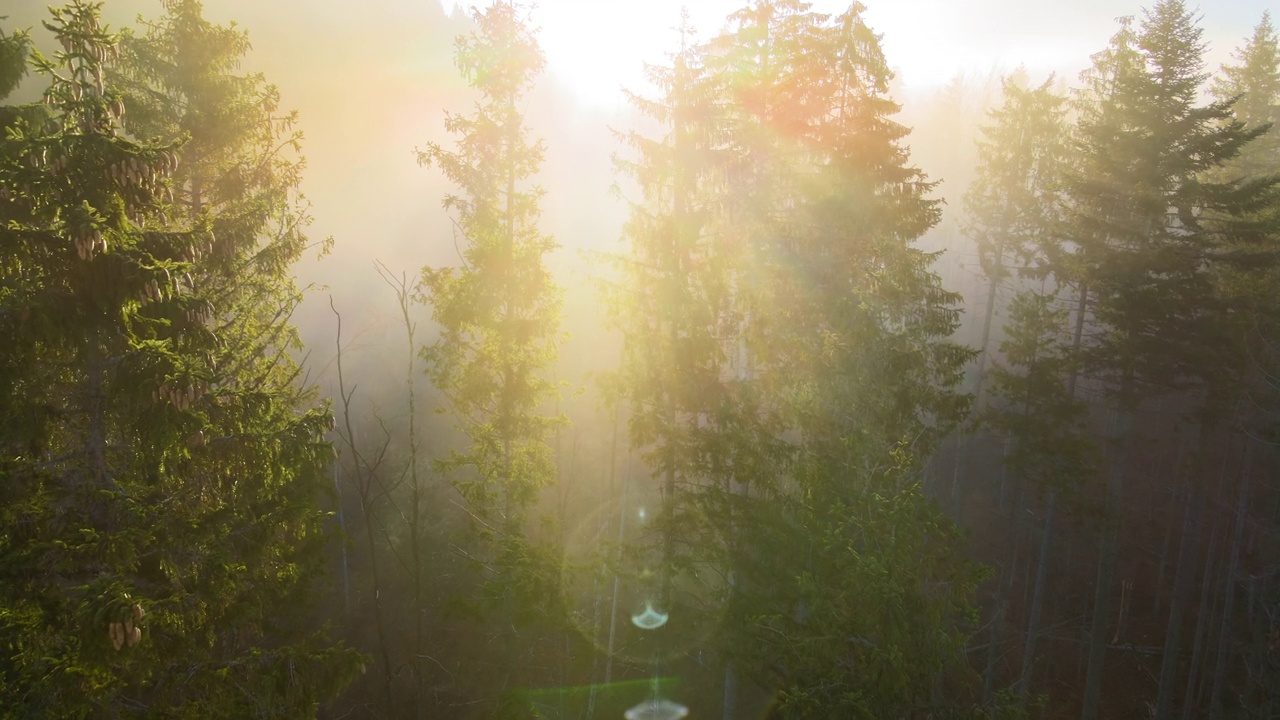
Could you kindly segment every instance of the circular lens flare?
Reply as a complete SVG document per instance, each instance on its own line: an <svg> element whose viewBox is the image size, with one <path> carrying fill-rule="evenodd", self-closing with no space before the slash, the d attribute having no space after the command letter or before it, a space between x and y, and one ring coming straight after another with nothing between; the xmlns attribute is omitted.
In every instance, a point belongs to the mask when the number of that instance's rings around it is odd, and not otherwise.
<svg viewBox="0 0 1280 720"><path fill-rule="evenodd" d="M645 610L641 613L632 616L631 620L635 626L643 630L653 630L661 627L666 624L669 618L668 614L655 611L650 601L646 601L645 606Z"/></svg>

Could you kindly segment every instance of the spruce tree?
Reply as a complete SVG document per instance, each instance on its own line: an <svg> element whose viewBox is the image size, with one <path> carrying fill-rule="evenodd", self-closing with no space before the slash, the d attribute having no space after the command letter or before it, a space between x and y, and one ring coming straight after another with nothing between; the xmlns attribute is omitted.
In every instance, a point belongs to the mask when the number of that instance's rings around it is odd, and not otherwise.
<svg viewBox="0 0 1280 720"><path fill-rule="evenodd" d="M789 717L874 716L965 705L962 689L935 696L934 678L963 664L960 653L977 573L954 554L955 529L928 507L915 481L920 459L963 413L967 402L954 388L969 353L948 341L957 317L954 301L927 267L933 258L910 244L938 219L937 202L926 197L933 184L906 162L905 129L890 118L898 107L887 97L888 71L875 36L862 19L859 4L834 20L799 2L757 2L732 15L730 29L696 49L702 75L683 98L677 82L655 108L680 120L679 108L696 109L662 142L641 143L644 190L655 193L632 213L633 254L623 262L648 284L631 281L622 295L657 311L670 301L662 293L698 300L693 309L668 305L660 323L643 310L628 311L633 342L645 349L631 361L648 404L641 417L688 418L664 439L655 420L646 426L654 460L684 457L658 449L672 440L689 458L678 497L700 511L682 516L680 544L731 578L724 592L726 621L718 642L726 661L723 715L735 717L739 676L780 691L778 711ZM692 203L693 213L675 213L681 200Z"/></svg>
<svg viewBox="0 0 1280 720"><path fill-rule="evenodd" d="M254 217L182 219L172 197L183 181L180 166L185 137L135 140L125 119L125 97L105 71L117 56L117 38L98 21L98 6L77 1L55 11L47 26L63 48L50 59L36 52L31 62L51 83L45 95L53 120L39 125L18 119L2 146L5 218L2 311L9 342L0 356L3 500L4 609L0 629L11 651L1 664L6 708L17 715L111 717L309 716L355 672L359 657L307 632L297 611L311 588L326 541L318 499L328 486L325 469L333 454L324 437L332 415L295 381L284 314L236 319L230 297L212 277L242 272L267 223ZM277 256L258 281L287 287L287 257Z"/></svg>
<svg viewBox="0 0 1280 720"><path fill-rule="evenodd" d="M1073 350L1067 310L1056 307L1057 296L1028 289L1018 292L1010 305L1008 319L1004 326L1005 338L999 345L1003 360L994 362L991 372L991 403L979 416L981 423L1008 439L1009 449L1004 461L1016 487L1025 486L1045 499L1045 520L1018 685L1018 694L1024 701L1029 692L1030 672L1040 631L1039 620L1044 600L1055 527L1055 518L1061 497L1068 506L1082 504L1083 485L1095 472L1097 456L1087 429L1085 405L1074 394L1070 378L1076 371L1077 358ZM1009 600L1007 595L1012 569L1006 567L1005 596L997 600L1002 613Z"/></svg>
<svg viewBox="0 0 1280 720"><path fill-rule="evenodd" d="M993 321L1001 289L1009 290L1022 278L1042 276L1048 271L1046 252L1051 247L1061 205L1059 181L1066 155L1065 99L1051 90L1052 76L1036 88L1025 87L1025 77L1014 75L1002 80L1003 106L989 112L990 125L982 126L978 147L979 161L976 178L962 198L967 220L967 234L975 241L981 270L989 282L973 388L976 398L982 399Z"/></svg>
<svg viewBox="0 0 1280 720"><path fill-rule="evenodd" d="M860 3L844 13L778 38L798 58L794 78L781 86L778 122L792 143L783 178L798 188L769 245L771 309L766 313L778 384L769 399L785 407L797 454L787 492L767 498L765 532L753 546L759 564L752 602L762 603L749 634L759 649L776 658L771 670L782 682L785 713L794 717L885 716L920 710L965 707L964 691L953 687L938 697L930 683L949 668L960 667L977 572L953 552L958 540L953 527L923 498L918 482L921 462L965 412L969 400L956 389L970 352L948 340L957 323L956 296L944 290L930 266L935 257L912 246L912 242L940 220L937 201L928 197L934 184L909 163L903 142L908 130L892 119L899 106L888 95L889 71L875 33L865 24ZM794 547L785 562L764 547ZM888 567L910 570L883 575ZM798 640L778 645L779 636Z"/></svg>
<svg viewBox="0 0 1280 720"><path fill-rule="evenodd" d="M459 136L454 151L433 143L418 153L420 163L438 167L461 190L444 198L443 206L455 214L454 226L461 251L461 267L424 268L420 289L441 334L422 351L429 378L446 401L440 410L453 413L465 443L436 464L464 498L474 532L469 550L481 579L479 611L503 639L500 686L509 689L509 678L537 644L520 633L540 622L543 629L560 623L558 605L546 601L557 594L556 559L549 549L530 541L527 515L543 489L557 479L550 437L563 418L547 411L558 389L548 376L561 342L561 291L554 282L544 260L558 245L537 228L540 189L530 183L545 154L542 140L530 140L523 116L526 94L545 65L545 59L520 5L501 1L474 13L476 31L457 40L456 65L479 97L472 115L446 113L445 128Z"/></svg>
<svg viewBox="0 0 1280 720"><path fill-rule="evenodd" d="M1231 116L1249 129L1269 127L1267 131L1241 151L1238 157L1228 164L1228 171L1237 173L1245 178L1259 178L1280 172L1280 132L1274 126L1280 119L1280 46L1269 10L1265 12L1246 43L1234 51L1235 63L1222 65L1220 75L1214 77L1209 87L1210 94L1219 102L1231 102Z"/></svg>
<svg viewBox="0 0 1280 720"><path fill-rule="evenodd" d="M1193 392L1201 426L1198 459L1203 468L1240 374L1240 354L1232 350L1229 318L1235 311L1215 287L1215 271L1229 260L1229 245L1259 232L1245 216L1265 200L1264 185L1214 181L1213 175L1262 130L1249 130L1231 117L1230 102L1196 103L1204 79L1202 29L1180 0L1163 0L1145 14L1136 32L1127 23L1087 76L1078 126L1079 168L1068 177L1070 238L1076 250L1074 268L1089 290L1094 342L1083 350L1087 372L1107 384L1112 401L1106 518L1095 602L1084 717L1096 717L1105 657L1105 637L1127 459L1136 436L1131 421L1146 399L1171 393ZM1171 607L1157 716L1170 713L1180 631L1190 585L1190 570L1180 571ZM1194 513L1203 507L1204 481L1192 482Z"/></svg>
<svg viewBox="0 0 1280 720"><path fill-rule="evenodd" d="M982 128L977 175L964 197L969 234L976 242L980 266L988 283L973 389L980 407L978 421L1004 440L1000 498L1014 497L1013 515L1023 512L1016 499L1028 500L1027 490L1046 501L1046 516L1019 688L1020 698L1025 698L1051 553L1059 491L1083 482L1088 476L1072 458L1080 452L1078 420L1066 423L1066 433L1057 422L1067 420L1057 408L1073 401L1068 373L1059 372L1067 359L1050 360L1050 355L1071 350L1051 345L1066 328L1066 314L1049 311L1049 298L1026 288L1029 281L1070 292L1065 279L1052 276L1052 261L1061 253L1055 242L1061 211L1060 177L1066 158L1065 99L1051 91L1052 77L1036 88L1025 87L1025 75L1016 75L1003 80L1004 102L989 114L991 124ZM1020 547L1019 523L1009 522L991 630L983 696L993 693L997 658L1004 650L1001 638L1013 585L1015 557ZM1003 294L1016 294L1012 303L1004 301L1008 316L998 354L991 341L995 315Z"/></svg>

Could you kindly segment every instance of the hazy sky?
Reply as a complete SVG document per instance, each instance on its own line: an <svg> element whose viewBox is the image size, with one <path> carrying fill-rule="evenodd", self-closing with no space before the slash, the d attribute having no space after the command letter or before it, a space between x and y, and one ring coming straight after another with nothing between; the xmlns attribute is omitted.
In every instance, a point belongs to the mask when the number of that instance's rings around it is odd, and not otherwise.
<svg viewBox="0 0 1280 720"><path fill-rule="evenodd" d="M206 16L219 24L234 20L249 33L254 48L241 69L265 74L281 91L283 107L300 110L308 167L303 186L314 205L313 237L335 237L335 253L321 262L303 262L296 268L303 279L325 285L343 305L367 304L372 317L394 307L372 268L374 258L410 272L427 264L453 263L457 258L440 198L452 189L437 170L417 166L412 149L429 141L450 142L443 128L443 110L466 111L471 101L452 63L453 36L466 28L453 0L204 0ZM676 44L681 5L688 5L692 22L703 38L712 35L742 0L540 0L532 15L549 62L549 76L532 97L529 119L535 132L546 139L548 151L541 182L549 191L542 203L544 229L565 245L559 260L571 260L578 249L615 249L625 207L608 192L613 179L610 154L620 149L608 127L626 127L619 87L641 89L642 62L660 61ZM940 186L953 213L965 183L964 167L972 147L971 128L955 135L956 117L933 117L930 92L959 74L980 79L1024 63L1036 81L1053 70L1070 82L1115 31L1115 17L1140 12L1141 0L866 0L868 22L881 34L890 65L898 71L905 121L918 130L909 140L913 158ZM1268 0L1220 0L1201 4L1209 70L1214 72L1258 22ZM111 26L131 25L138 14L154 18L162 12L160 0L105 0L104 13ZM53 0L0 0L0 15L9 15L7 27L37 27ZM298 318L309 338L327 337L328 310L323 293L313 303L317 311ZM813 0L817 10L839 13L848 6L842 0ZM51 41L39 30L36 40L48 51ZM38 93L40 80L33 77L26 92Z"/></svg>
<svg viewBox="0 0 1280 720"><path fill-rule="evenodd" d="M1055 71L1073 76L1088 64L1089 55L1102 47L1114 31L1116 17L1138 13L1145 2L1109 0L865 0L868 23L882 35L887 57L909 91L942 84L959 72L988 73L994 66L1010 69L1024 63L1035 77ZM534 12L552 71L565 77L576 92L603 107L619 101L618 85L637 86L641 62L661 59L661 51L673 49L681 6L687 6L694 26L703 37L718 30L725 16L743 3L737 0L541 0ZM1260 18L1269 0L1229 0L1201 5L1206 38L1210 40L1210 68L1215 70ZM812 0L818 11L837 13L849 7L845 0ZM472 5L444 0L448 8Z"/></svg>

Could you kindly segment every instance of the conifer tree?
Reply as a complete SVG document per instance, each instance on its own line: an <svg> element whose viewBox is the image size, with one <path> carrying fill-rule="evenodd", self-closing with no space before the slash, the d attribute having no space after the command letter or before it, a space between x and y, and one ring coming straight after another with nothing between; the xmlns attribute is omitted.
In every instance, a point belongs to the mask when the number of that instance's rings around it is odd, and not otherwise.
<svg viewBox="0 0 1280 720"><path fill-rule="evenodd" d="M1087 74L1078 130L1079 168L1068 177L1070 238L1076 249L1073 266L1090 295L1094 342L1084 350L1085 368L1107 384L1115 407L1109 429L1107 510L1094 608L1084 718L1096 717L1105 657L1105 639L1128 450L1135 438L1131 419L1147 398L1171 392L1194 391L1202 420L1199 456L1202 468L1239 373L1239 354L1232 352L1227 318L1233 311L1214 287L1214 271L1229 260L1228 245L1259 232L1244 216L1264 200L1265 186L1215 182L1210 176L1260 133L1231 119L1229 101L1199 105L1195 100L1204 80L1202 30L1181 0L1163 0L1146 12L1136 32L1126 22L1106 53L1097 56L1093 72ZM1170 712L1179 637L1191 573L1180 568L1170 618L1157 716ZM1193 511L1204 507L1202 494L1195 494ZM1195 480L1192 493L1203 493L1203 482Z"/></svg>
<svg viewBox="0 0 1280 720"><path fill-rule="evenodd" d="M558 419L541 414L541 407L554 393L554 385L543 375L554 357L559 340L560 290L553 284L543 259L557 244L537 229L539 189L528 184L543 159L544 143L527 139L521 101L546 61L515 3L499 2L476 14L477 32L458 41L456 64L480 95L474 117L446 113L446 128L460 136L454 152L433 143L418 155L421 163L438 166L462 191L444 198L444 207L456 212L459 239L466 242L462 268L428 268L423 271L423 293L442 329L441 338L425 351L432 379L458 415L477 419L463 427L471 444L445 463L450 468L471 468L455 475L458 486L481 519L497 521L504 531L518 530L529 505L555 476L546 440Z"/></svg>
<svg viewBox="0 0 1280 720"><path fill-rule="evenodd" d="M4 598L0 629L11 652L0 666L5 706L16 715L110 717L126 714L149 717L310 716L354 674L359 657L307 632L297 611L310 588L325 544L324 517L317 506L332 448L322 439L332 417L295 378L283 315L262 323L260 312L242 324L225 313L235 307L211 276L235 274L265 231L255 218L178 220L171 194L183 182L179 161L185 139L173 134L148 141L131 140L123 94L104 72L117 55L117 38L98 21L98 6L75 0L46 23L63 48L50 59L36 52L31 62L51 83L45 95L53 120L39 125L18 119L2 146L4 246L0 299L8 342L0 356L3 538ZM288 286L285 256L259 282Z"/></svg>
<svg viewBox="0 0 1280 720"><path fill-rule="evenodd" d="M1221 74L1213 78L1209 88L1211 95L1219 102L1232 102L1231 116L1250 130L1270 125L1270 129L1241 151L1238 157L1228 164L1228 169L1248 178L1258 178L1280 172L1280 133L1274 126L1280 119L1280 46L1269 10L1265 12L1246 43L1234 52L1235 64L1223 64Z"/></svg>
<svg viewBox="0 0 1280 720"><path fill-rule="evenodd" d="M1025 485L1046 498L1045 521L1018 685L1018 694L1024 701L1029 691L1029 675L1040 630L1039 619L1045 595L1059 497L1079 503L1083 484L1095 472L1096 454L1087 432L1085 405L1075 397L1070 380L1077 362L1067 324L1068 310L1055 308L1056 295L1023 289L1013 299L1004 328L1006 336L999 347L1004 361L996 361L991 370L991 404L979 415L982 423L1009 439L1009 453L1004 460L1016 485ZM1008 600L1002 597L999 601L1001 610Z"/></svg>
<svg viewBox="0 0 1280 720"><path fill-rule="evenodd" d="M0 99L7 98L18 86L27 73L27 55L30 50L30 39L26 32L19 31L11 34L0 34ZM0 16L0 21L5 21L6 17Z"/></svg>
<svg viewBox="0 0 1280 720"><path fill-rule="evenodd" d="M722 588L699 579L698 566L725 567L725 544L703 510L711 506L725 507L734 475L734 448L749 446L755 424L735 412L743 400L733 364L739 354L740 338L733 322L732 266L737 257L730 238L713 232L718 216L716 100L702 54L686 15L679 29L680 49L670 55L670 65L646 65L646 75L659 94L653 99L629 92L632 105L662 129L656 138L634 131L621 136L632 154L616 159L619 171L633 179L639 192L623 230L624 253L613 259L619 282L609 290L609 320L623 335L622 359L612 379L628 412L629 443L645 459L662 499L662 510L650 531L625 550L619 569L631 578L646 566L660 569L654 577L630 579L631 591L669 619L660 627L644 632L639 641L653 648L654 672L674 672L667 662L678 658L687 637L705 635L719 613Z"/></svg>
<svg viewBox="0 0 1280 720"><path fill-rule="evenodd" d="M1044 593L1060 486L1070 486L1071 462L1056 463L1051 456L1055 446L1068 455L1074 452L1079 440L1067 431L1064 443L1058 443L1060 428L1021 421L1060 402L1068 386L1065 375L1059 378L1062 387L1054 388L1052 370L1048 379L1036 377L1047 360L1041 348L1061 330L1046 323L1066 320L1065 315L1047 312L1046 299L1035 293L1023 297L1018 287L1038 277L1042 284L1063 282L1060 278L1050 278L1052 259L1059 254L1055 246L1061 203L1059 181L1066 154L1065 99L1051 91L1052 77L1036 88L1026 88L1025 73L1003 79L1004 103L989 113L992 123L982 128L976 178L964 196L969 235L976 241L979 263L988 283L973 389L980 407L979 421L1005 440L1000 497L1025 498L1024 487L1048 497L1038 573L1019 696L1026 698L1026 678L1034 652L1035 626ZM997 657L1005 650L1000 640L1014 576L1012 566L1019 546L1018 523L1009 523L991 629L983 696L992 694ZM1019 292L1004 328L1007 337L1000 348L1009 369L998 367L991 337L1001 293ZM1045 483L1038 461L1065 471L1058 483ZM996 386L987 387L988 366ZM1062 420L1061 413L1051 412L1044 416ZM1022 512L1015 499L1013 514ZM1077 474L1074 483L1086 479Z"/></svg>
<svg viewBox="0 0 1280 720"><path fill-rule="evenodd" d="M726 341L723 324L731 299L725 247L707 231L714 218L713 105L700 55L686 17L681 29L681 49L671 57L671 66L647 66L647 76L663 95L653 100L629 92L630 101L640 112L665 126L664 136L654 139L633 131L623 137L636 155L618 161L619 170L634 178L642 196L633 203L623 237L629 251L615 260L621 278L610 299L610 321L623 332L624 344L617 380L630 411L628 423L631 446L641 449L660 483L669 521L676 510L676 493L711 480L707 473L717 449L719 429L708 426L723 414L716 409L728 393L723 376L734 352L732 333Z"/></svg>
<svg viewBox="0 0 1280 720"><path fill-rule="evenodd" d="M889 118L898 108L887 96L888 69L858 4L835 20L800 2L755 2L732 16L729 30L696 49L702 75L689 95L680 82L665 84L667 97L650 106L680 121L666 142L641 141L641 180L649 202L634 209L626 267L636 268L625 289L643 309L626 311L637 348L629 361L647 404L640 418L689 418L663 439L656 419L642 426L659 462L665 442L688 454L680 497L702 511L680 526L684 539L730 576L720 649L728 661L722 714L734 718L737 676L781 689L779 709L787 717L878 716L963 701L954 688L935 698L933 679L963 663L959 655L977 574L951 552L955 529L930 510L914 481L920 458L964 411L965 399L953 390L969 353L946 340L956 322L955 299L927 268L933 258L909 245L937 220L937 203L925 197L933 185L906 162L905 129ZM696 307L664 306L667 282ZM692 201L693 213L676 214L679 201ZM679 399L674 413L664 397Z"/></svg>
<svg viewBox="0 0 1280 720"><path fill-rule="evenodd" d="M462 267L424 268L420 289L441 332L437 340L423 349L428 375L447 403L440 409L455 414L465 441L437 465L464 498L478 543L470 550L482 579L480 613L494 613L492 626L505 637L537 621L553 627L559 620L554 602L558 581L549 549L533 545L527 534L528 512L543 489L557 477L549 439L562 418L547 411L558 389L548 376L559 345L562 295L544 262L557 243L538 229L538 203L543 191L530 183L543 158L544 142L529 139L523 116L525 96L546 62L521 7L501 0L473 15L477 30L457 40L456 64L479 97L472 115L446 113L445 128L459 136L454 151L433 143L418 153L420 163L438 167L461 190L444 198L443 207L454 212ZM514 647L501 644L503 674L509 676L521 661L519 648L532 647L527 642Z"/></svg>
<svg viewBox="0 0 1280 720"><path fill-rule="evenodd" d="M934 258L910 245L939 220L937 201L926 197L934 185L909 163L902 142L908 130L892 119L899 106L887 95L890 74L876 35L865 23L860 3L838 16L783 28L776 42L798 59L781 92L773 125L794 145L782 154L784 179L796 188L768 245L770 310L764 314L772 355L767 366L777 377L768 400L786 408L788 425L798 431L788 491L767 497L765 531L752 541L758 582L747 589L758 612L749 635L781 680L788 717L892 716L931 705L964 707L963 691L950 687L942 698L933 696L932 679L960 664L976 573L954 553L955 530L927 504L916 481L921 461L967 409L967 398L955 390L969 352L948 340L957 322L956 296L944 290L929 267ZM872 581L887 567L910 568L887 582ZM765 547L795 547L795 554L766 553ZM830 642L834 637L859 638L854 643ZM892 527L912 527L910 534L895 533ZM798 640L778 645L779 636Z"/></svg>
<svg viewBox="0 0 1280 720"><path fill-rule="evenodd" d="M1051 90L1052 77L1036 88L1025 87L1025 76L1009 76L1002 81L1004 99L1001 107L989 112L991 124L983 127L978 142L979 161L976 178L965 193L963 203L968 219L968 234L976 242L980 267L989 282L975 377L975 396L981 401L992 327L1000 288L1009 286L1011 278L1043 275L1047 270L1045 252L1056 224L1060 203L1059 179L1065 158L1065 99Z"/></svg>

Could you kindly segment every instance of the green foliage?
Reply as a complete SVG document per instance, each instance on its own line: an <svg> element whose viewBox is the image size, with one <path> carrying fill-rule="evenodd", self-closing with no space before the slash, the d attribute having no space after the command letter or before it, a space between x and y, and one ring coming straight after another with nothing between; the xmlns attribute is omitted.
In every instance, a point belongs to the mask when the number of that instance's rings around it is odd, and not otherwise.
<svg viewBox="0 0 1280 720"><path fill-rule="evenodd" d="M475 575L473 618L483 621L498 672L472 678L486 702L499 701L498 716L511 717L520 703L511 697L499 698L511 677L527 677L546 637L563 641L565 610L559 600L559 549L530 540L527 512L557 476L550 436L565 418L546 412L559 389L548 377L563 338L560 330L562 294L543 261L558 245L537 228L541 190L529 183L544 158L544 142L528 139L523 117L524 97L546 62L521 8L513 3L499 2L474 14L475 31L457 39L455 61L479 98L473 115L446 113L445 128L458 137L453 151L433 143L418 154L420 163L438 167L460 190L444 198L444 208L455 213L454 232L461 249L461 267L424 268L419 289L439 328L439 337L421 351L429 379L445 401L437 410L451 413L465 440L436 466L464 498L471 533L457 544Z"/></svg>
<svg viewBox="0 0 1280 720"><path fill-rule="evenodd" d="M1043 275L1047 270L1044 265L1055 253L1053 230L1060 211L1059 184L1066 154L1065 99L1051 90L1052 76L1036 88L1026 88L1024 76L1016 75L1002 79L1003 105L989 113L991 124L983 127L978 142L979 161L976 178L965 194L963 203L968 219L967 234L976 242L983 274L991 281L1000 285L1014 268L1022 275Z"/></svg>
<svg viewBox="0 0 1280 720"><path fill-rule="evenodd" d="M27 73L27 55L30 50L30 39L26 32L19 31L11 34L0 33L0 100L7 98L17 87Z"/></svg>
<svg viewBox="0 0 1280 720"><path fill-rule="evenodd" d="M483 525L496 521L506 533L518 529L524 512L556 475L548 438L562 418L544 415L542 408L556 393L556 386L544 376L557 354L562 293L544 265L544 257L558 246L537 229L539 189L528 185L528 178L536 172L544 153L543 141L530 142L523 124L521 99L546 61L515 4L501 2L475 14L476 32L458 40L455 62L480 96L474 117L446 113L446 128L459 136L456 150L449 151L433 143L419 153L420 163L438 166L462 191L444 198L444 208L457 212L455 230L465 244L461 268L425 268L420 289L442 331L439 339L422 351L430 378L446 399L467 438L467 446L441 463Z"/></svg>
<svg viewBox="0 0 1280 720"><path fill-rule="evenodd" d="M1265 202L1271 182L1237 183L1216 181L1210 176L1259 134L1262 128L1248 129L1232 118L1230 101L1198 105L1195 98L1204 79L1201 32L1182 2L1166 0L1147 13L1137 33L1125 24L1107 53L1097 56L1087 92L1083 94L1078 129L1079 166L1068 179L1070 239L1075 243L1080 271L1096 297L1095 316L1103 331L1086 356L1089 371L1115 380L1122 404L1132 407L1145 395L1186 387L1197 382L1219 383L1239 371L1240 354L1231 352L1225 319L1230 311L1214 288L1213 270L1232 259L1227 251L1233 244L1260 242L1267 231L1246 216Z"/></svg>
<svg viewBox="0 0 1280 720"><path fill-rule="evenodd" d="M972 595L981 573L954 553L959 535L922 497L913 480L942 433L962 418L969 400L954 389L972 352L947 340L957 325L956 300L928 268L934 258L910 244L940 219L931 181L907 163L906 128L890 119L898 107L886 94L890 73L860 5L833 19L800 2L757 2L733 15L728 30L702 45L685 40L669 67L649 69L663 97L634 100L640 110L666 126L659 139L628 135L635 157L624 165L642 190L624 233L630 251L618 263L621 279L610 312L626 338L619 384L631 406L630 435L664 485L667 574L693 576L709 566L732 578L720 592L704 586L704 603L723 603L727 616L717 648L761 687L779 688L784 717L887 717L921 709L973 708L965 699L962 648L972 621ZM947 673L958 673L941 696L934 691ZM675 605L672 618L698 610Z"/></svg>
<svg viewBox="0 0 1280 720"><path fill-rule="evenodd" d="M49 27L63 48L51 58L34 53L33 66L51 80L45 95L54 121L37 125L18 119L0 150L0 186L20 189L0 202L4 261L0 269L0 319L9 342L0 354L0 450L3 586L0 681L7 711L17 716L307 717L355 673L359 657L308 633L294 609L304 602L325 544L324 517L316 505L333 451L323 438L332 416L292 383L297 371L287 356L287 257L273 264L257 262L279 237L269 220L289 214L282 191L271 208L186 212L193 172L179 158L202 151L201 139L174 127L170 131L132 126L125 118L126 93L107 77L106 66L118 56L117 37L98 23L98 7L78 1L55 11ZM117 649L115 624L129 622L141 631ZM263 160L247 142L236 161Z"/></svg>
<svg viewBox="0 0 1280 720"><path fill-rule="evenodd" d="M1230 169L1246 177L1262 177L1280 172L1280 133L1274 126L1280 119L1280 46L1269 11L1265 11L1253 34L1233 53L1237 64L1225 64L1210 84L1209 91L1218 102L1232 102L1231 111L1234 118L1250 130L1266 127L1271 128L1245 148L1230 165Z"/></svg>
<svg viewBox="0 0 1280 720"><path fill-rule="evenodd" d="M916 486L908 485L909 464L882 471L869 478L848 474L834 478L817 476L832 471L821 467L803 470L797 480L814 491L756 505L743 519L753 532L743 540L749 557L738 599L730 608L732 627L727 653L749 663L753 677L763 687L780 687L779 716L803 718L835 717L864 718L897 717L912 713L965 714L968 678L962 651L978 620L971 601L983 574L957 553L963 539L958 530L927 503Z"/></svg>
<svg viewBox="0 0 1280 720"><path fill-rule="evenodd" d="M1013 443L1006 460L1010 469L1040 492L1055 491L1066 497L1081 500L1080 492L1084 483L1093 476L1097 463L1096 452L1087 434L1085 404L1070 395L1068 378L1076 371L1076 362L1066 330L1067 311L1056 308L1054 296L1028 290L1018 293L1013 302L1005 328L1007 336L1000 347L1005 362L992 368L991 392L996 400L984 413L980 420Z"/></svg>

